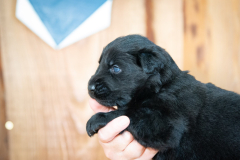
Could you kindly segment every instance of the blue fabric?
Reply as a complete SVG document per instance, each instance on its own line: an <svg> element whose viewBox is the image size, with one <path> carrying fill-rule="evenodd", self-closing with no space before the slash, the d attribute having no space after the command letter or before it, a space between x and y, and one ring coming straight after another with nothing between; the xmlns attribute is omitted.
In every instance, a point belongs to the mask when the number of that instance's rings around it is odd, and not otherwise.
<svg viewBox="0 0 240 160"><path fill-rule="evenodd" d="M35 10L53 38L55 40L56 44L58 44L83 22L96 10L105 2L108 0L29 0Z"/></svg>

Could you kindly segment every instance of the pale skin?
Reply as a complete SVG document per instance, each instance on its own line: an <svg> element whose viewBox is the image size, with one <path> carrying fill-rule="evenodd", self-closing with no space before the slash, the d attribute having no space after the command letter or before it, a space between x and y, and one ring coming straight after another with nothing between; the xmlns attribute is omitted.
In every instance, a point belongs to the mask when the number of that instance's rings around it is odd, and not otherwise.
<svg viewBox="0 0 240 160"><path fill-rule="evenodd" d="M99 142L103 148L106 156L110 159L113 160L150 160L155 156L158 151L154 149L150 148L146 148L139 144L133 137L130 132L126 131L125 131L121 134L119 134L120 132L126 128L127 128L130 123L129 117L125 116L121 116L117 118L116 118L110 122L104 127L99 130L98 133ZM113 110L115 109L103 106L93 99L90 99L89 102L90 106L95 113L100 112L108 112Z"/></svg>

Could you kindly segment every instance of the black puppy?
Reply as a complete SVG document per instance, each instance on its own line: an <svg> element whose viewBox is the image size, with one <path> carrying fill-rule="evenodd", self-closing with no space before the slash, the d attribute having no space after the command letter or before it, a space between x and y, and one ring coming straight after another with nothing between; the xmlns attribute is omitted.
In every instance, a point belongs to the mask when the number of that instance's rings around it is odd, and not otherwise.
<svg viewBox="0 0 240 160"><path fill-rule="evenodd" d="M125 115L130 118L130 124L127 129L139 143L146 147L158 149L159 151L155 159L205 160L240 159L240 95L219 88L210 83L204 84L198 81L186 72L180 70L167 52L144 37L137 35L131 35L118 38L105 47L99 61L99 66L95 74L90 79L88 88L90 96L95 99L101 104L108 107L119 106L116 111L105 113L98 113L92 116L87 125L87 132L91 137L109 122L118 116Z"/></svg>

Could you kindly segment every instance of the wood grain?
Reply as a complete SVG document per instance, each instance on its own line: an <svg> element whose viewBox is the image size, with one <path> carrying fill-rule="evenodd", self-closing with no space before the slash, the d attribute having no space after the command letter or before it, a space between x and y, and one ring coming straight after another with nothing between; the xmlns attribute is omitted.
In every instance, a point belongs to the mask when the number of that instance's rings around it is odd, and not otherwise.
<svg viewBox="0 0 240 160"><path fill-rule="evenodd" d="M182 0L160 0L162 1L157 0L153 0L153 26L155 41L155 43L165 49L172 57L177 64L181 70L183 67L183 19L182 4Z"/></svg>
<svg viewBox="0 0 240 160"><path fill-rule="evenodd" d="M206 10L207 4L206 0L201 0L191 1L185 0L183 9L184 15L184 69L189 70L191 75L192 74L198 79L204 82L208 82L208 65L210 60L207 56L209 51L208 44L209 46L207 33Z"/></svg>
<svg viewBox="0 0 240 160"><path fill-rule="evenodd" d="M240 93L240 0L232 0L228 1L222 0L217 1L215 0L184 0L184 15L185 19L184 36L184 69L188 70L199 80L205 82L211 82L222 88Z"/></svg>
<svg viewBox="0 0 240 160"><path fill-rule="evenodd" d="M97 62L104 46L114 39L120 36L137 33L145 35L145 19L144 0L116 0L113 2L112 23L109 28L91 36L68 47L61 50L54 50L47 45L41 40L25 26L15 18L15 7L16 1L12 0L0 0L0 9L2 34L1 39L2 61L6 100L6 110L8 119L12 121L15 125L14 129L9 132L9 155L11 160L50 160L54 159L61 160L73 159L94 160L102 160L107 159L98 143L97 136L93 138L88 137L85 130L85 125L87 121L93 113L88 105L87 83L90 77L94 72L97 66Z"/></svg>
<svg viewBox="0 0 240 160"><path fill-rule="evenodd" d="M5 124L7 120L6 113L5 96L4 84L3 77L3 70L2 66L1 51L2 53L1 46L1 36L2 32L1 27L1 16L0 18L0 154L0 160L7 160L9 159L8 152L8 135L7 131L5 127ZM1 11L1 6L0 9Z"/></svg>
<svg viewBox="0 0 240 160"><path fill-rule="evenodd" d="M151 0L145 0L146 17L146 37L151 41L155 43L155 36L153 28L153 24L154 18L153 20L154 10L153 1Z"/></svg>

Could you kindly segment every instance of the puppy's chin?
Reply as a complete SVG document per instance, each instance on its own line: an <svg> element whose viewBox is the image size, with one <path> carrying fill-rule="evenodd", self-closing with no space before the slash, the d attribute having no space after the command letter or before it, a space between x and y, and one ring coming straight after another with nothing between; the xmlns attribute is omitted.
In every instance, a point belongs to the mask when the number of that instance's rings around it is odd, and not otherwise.
<svg viewBox="0 0 240 160"><path fill-rule="evenodd" d="M107 107L112 107L116 105L115 101L110 98L112 97L108 95L110 94L96 94L90 91L89 90L89 94L92 99L94 99L100 104Z"/></svg>
<svg viewBox="0 0 240 160"><path fill-rule="evenodd" d="M115 97L114 99L113 96L110 95L106 97L102 97L100 98L91 93L89 93L90 97L94 99L100 104L107 107L112 107L116 106L121 108L125 106L126 106L126 104L130 102L131 98L132 97L126 96L118 98Z"/></svg>
<svg viewBox="0 0 240 160"><path fill-rule="evenodd" d="M103 100L97 99L95 98L96 101L100 104L107 107L111 107L116 106L116 103L112 102L109 100Z"/></svg>

